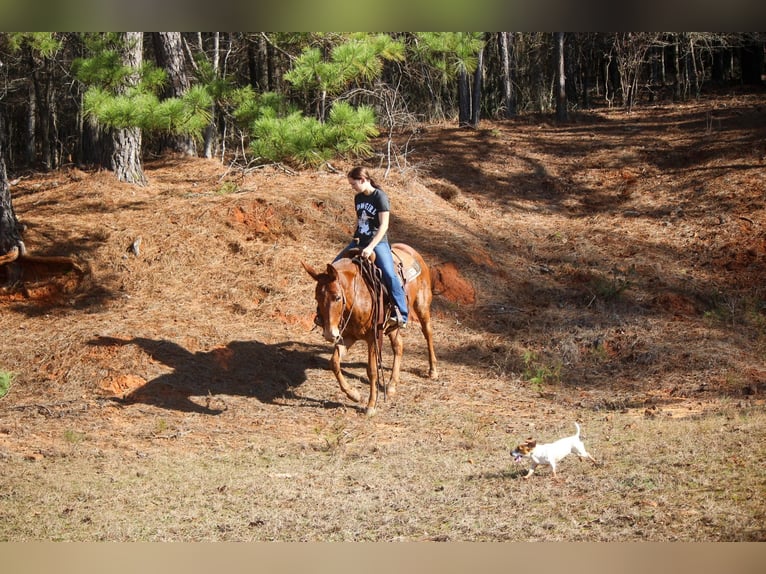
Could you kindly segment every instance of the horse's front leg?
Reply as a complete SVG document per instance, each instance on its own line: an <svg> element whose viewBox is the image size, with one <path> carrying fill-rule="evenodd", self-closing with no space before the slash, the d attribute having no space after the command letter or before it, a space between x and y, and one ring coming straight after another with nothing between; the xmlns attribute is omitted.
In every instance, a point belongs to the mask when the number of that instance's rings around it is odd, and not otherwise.
<svg viewBox="0 0 766 574"><path fill-rule="evenodd" d="M370 387L370 391L368 403L366 410L366 414L369 416L373 416L376 411L377 393L378 391L377 386L378 382L377 359L376 346L374 342L370 343L368 341L368 351L367 374Z"/></svg>
<svg viewBox="0 0 766 574"><path fill-rule="evenodd" d="M330 362L331 368L341 388L348 398L358 403L361 399L359 391L349 385L342 373L341 366L341 361L345 356L348 348L342 344L337 344L334 349Z"/></svg>

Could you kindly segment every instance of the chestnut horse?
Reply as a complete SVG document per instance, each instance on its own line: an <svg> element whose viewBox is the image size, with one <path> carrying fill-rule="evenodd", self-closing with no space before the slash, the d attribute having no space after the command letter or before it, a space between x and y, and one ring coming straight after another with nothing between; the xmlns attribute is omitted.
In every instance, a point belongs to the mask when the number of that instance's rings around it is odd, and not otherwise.
<svg viewBox="0 0 766 574"><path fill-rule="evenodd" d="M370 392L366 410L366 415L374 415L377 399L378 383L379 325L375 324L373 296L362 275L359 264L347 257L327 265L325 272L318 272L304 262L303 267L317 282L315 293L317 308L323 323L323 337L335 345L330 364L343 392L354 402L359 402L361 398L359 392L348 384L341 370L341 362L347 351L356 341L363 340L367 343L368 351L367 374L370 386ZM432 296L432 287L429 269L417 251L405 244L396 243L392 245L395 262L399 258L405 265L405 277L409 277L404 286L411 318L416 315L427 343L429 356L429 378L436 379L437 375L430 311ZM394 396L400 376L400 367L404 344L400 329L396 328L388 333L394 356L391 379L386 389L387 394ZM407 274L407 262L413 263L410 269L419 269L419 275L417 271Z"/></svg>

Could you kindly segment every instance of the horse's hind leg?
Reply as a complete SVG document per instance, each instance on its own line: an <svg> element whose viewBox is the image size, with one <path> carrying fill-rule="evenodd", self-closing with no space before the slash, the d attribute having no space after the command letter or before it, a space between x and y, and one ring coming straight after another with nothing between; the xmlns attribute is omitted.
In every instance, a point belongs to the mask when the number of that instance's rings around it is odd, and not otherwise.
<svg viewBox="0 0 766 574"><path fill-rule="evenodd" d="M434 349L433 338L433 332L430 313L430 308L427 306L422 306L416 309L416 310L421 326L421 330L427 343L429 358L429 378L434 379L438 379L438 373L436 365L437 361Z"/></svg>
<svg viewBox="0 0 766 574"><path fill-rule="evenodd" d="M360 402L361 398L360 393L349 385L342 373L341 366L341 361L346 352L346 347L343 345L336 345L330 361L331 368L341 388L348 398L349 398L355 402Z"/></svg>

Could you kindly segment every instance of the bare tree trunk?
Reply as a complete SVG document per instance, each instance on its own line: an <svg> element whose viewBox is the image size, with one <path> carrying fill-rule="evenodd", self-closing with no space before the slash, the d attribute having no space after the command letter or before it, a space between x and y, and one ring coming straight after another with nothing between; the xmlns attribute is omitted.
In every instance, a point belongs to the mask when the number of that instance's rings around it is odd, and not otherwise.
<svg viewBox="0 0 766 574"><path fill-rule="evenodd" d="M470 110L471 104L470 89L467 71L463 69L459 72L458 79L458 90L459 126L466 126L470 124L470 119L471 115Z"/></svg>
<svg viewBox="0 0 766 574"><path fill-rule="evenodd" d="M208 159L213 157L213 151L217 137L216 118L216 103L213 101L211 112L211 123L205 128L204 135L204 149L203 156ZM220 32L214 32L213 39L214 43L213 50L213 73L218 78L220 74Z"/></svg>
<svg viewBox="0 0 766 574"><path fill-rule="evenodd" d="M689 59L691 63L690 69L691 73L691 76L695 86L695 97L699 97L701 92L702 82L704 78L704 70L700 73L697 64L697 57L695 52L694 39L689 37ZM700 64L702 63L700 59Z"/></svg>
<svg viewBox="0 0 766 574"><path fill-rule="evenodd" d="M32 73L32 78L39 121L37 132L40 138L40 152L42 155L42 162L45 169L53 169L55 166L51 154L50 130L51 114L51 88L47 59L40 61L30 54Z"/></svg>
<svg viewBox="0 0 766 574"><path fill-rule="evenodd" d="M30 80L29 88L27 122L26 161L28 165L34 165L36 160L36 138L37 124L36 119L37 109L34 85Z"/></svg>
<svg viewBox="0 0 766 574"><path fill-rule="evenodd" d="M564 32L555 32L556 55L557 63L556 71L557 81L556 110L557 121L564 122L568 120L567 105L566 82L564 47Z"/></svg>
<svg viewBox="0 0 766 574"><path fill-rule="evenodd" d="M4 155L5 146L3 141L5 132L3 117L0 115L0 266L12 262L25 253L24 243L21 238L21 227L15 214L12 204L10 192L10 186L8 182Z"/></svg>
<svg viewBox="0 0 766 574"><path fill-rule="evenodd" d="M11 199L10 190L7 179L4 160L0 159L0 265L6 264L16 260L20 256L24 254L25 250L21 235L20 226L14 212Z"/></svg>
<svg viewBox="0 0 766 574"><path fill-rule="evenodd" d="M481 115L482 82L484 67L484 53L486 48L486 44L481 50L478 55L477 67L474 74L471 119L471 126L478 129Z"/></svg>
<svg viewBox="0 0 766 574"><path fill-rule="evenodd" d="M111 129L113 149L110 159L110 167L115 173L119 181L141 185L146 185L146 180L141 163L141 144L142 136L140 128ZM124 37L125 44L122 50L122 63L136 71L128 80L129 84L134 85L138 84L138 72L143 61L143 32L125 32Z"/></svg>
<svg viewBox="0 0 766 574"><path fill-rule="evenodd" d="M251 84L262 92L270 91L271 87L269 73L270 64L269 61L269 46L264 32L257 34L257 44L254 49L253 60L253 68L251 76Z"/></svg>
<svg viewBox="0 0 766 574"><path fill-rule="evenodd" d="M503 73L503 92L504 114L506 118L510 118L516 115L516 100L514 96L513 83L513 69L511 65L511 54L513 38L513 32L500 32L499 34Z"/></svg>
<svg viewBox="0 0 766 574"><path fill-rule="evenodd" d="M674 101L680 101L682 97L681 82L680 50L681 43L678 35L676 35L674 40L673 49L674 84L673 85Z"/></svg>
<svg viewBox="0 0 766 574"><path fill-rule="evenodd" d="M110 160L111 168L117 176L119 181L141 185L147 184L143 171L140 154L142 137L140 128L126 128L112 131L112 138L113 150Z"/></svg>
<svg viewBox="0 0 766 574"><path fill-rule="evenodd" d="M156 58L158 65L166 71L169 80L164 96L170 98L181 98L189 91L190 83L185 70L183 41L180 32L157 32L153 35ZM194 140L190 135L175 135L167 138L167 145L175 151L180 152L188 156L196 156L196 148Z"/></svg>

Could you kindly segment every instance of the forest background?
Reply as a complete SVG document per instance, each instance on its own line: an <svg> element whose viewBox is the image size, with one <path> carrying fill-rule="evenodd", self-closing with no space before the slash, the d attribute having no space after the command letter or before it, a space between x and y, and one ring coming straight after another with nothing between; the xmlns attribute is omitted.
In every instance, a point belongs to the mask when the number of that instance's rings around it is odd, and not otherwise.
<svg viewBox="0 0 766 574"><path fill-rule="evenodd" d="M0 39L3 84L0 141L8 170L55 169L64 165L98 165L114 170L121 181L142 182L141 156L155 156L168 149L250 165L278 162L295 167L317 165L335 156L360 157L370 153L369 139L380 134L413 133L420 123L455 118L460 126L478 127L481 119L513 118L519 114L554 112L561 122L569 113L602 105L625 108L668 100L680 102L699 97L703 89L734 84L756 86L762 83L764 42L763 33L399 33L393 34L273 33L3 33ZM407 151L390 147L390 163Z"/></svg>

